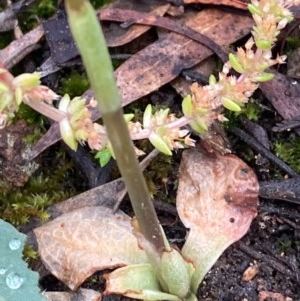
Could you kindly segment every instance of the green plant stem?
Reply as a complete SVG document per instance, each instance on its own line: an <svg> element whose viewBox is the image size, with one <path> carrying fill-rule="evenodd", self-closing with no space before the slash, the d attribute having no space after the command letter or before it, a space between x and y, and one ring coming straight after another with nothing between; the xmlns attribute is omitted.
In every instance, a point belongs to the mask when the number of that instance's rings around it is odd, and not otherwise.
<svg viewBox="0 0 300 301"><path fill-rule="evenodd" d="M29 99L31 100L24 100L25 105L26 104L36 111L46 116L54 121L59 122L64 118L66 117L66 114L63 112L41 101L33 99Z"/></svg>
<svg viewBox="0 0 300 301"><path fill-rule="evenodd" d="M144 177L139 167L135 154L133 146L123 114L119 95L114 78L113 68L111 62L109 54L102 31L93 8L89 2L84 0L67 0L66 5L71 31L78 47L92 87L98 102L99 109L102 113L102 117L117 161L118 166L128 191L129 195L138 223L140 232L144 235L146 239L152 243L159 252L164 251L164 243L162 231L154 209Z"/></svg>

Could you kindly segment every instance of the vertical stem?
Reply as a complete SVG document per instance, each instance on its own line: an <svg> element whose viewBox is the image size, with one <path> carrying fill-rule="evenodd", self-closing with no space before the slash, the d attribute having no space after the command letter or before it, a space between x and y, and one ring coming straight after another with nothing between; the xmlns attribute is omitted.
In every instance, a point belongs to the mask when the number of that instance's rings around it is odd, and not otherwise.
<svg viewBox="0 0 300 301"><path fill-rule="evenodd" d="M102 116L116 159L119 169L126 185L133 208L139 225L140 231L155 247L160 253L164 248L164 243L162 231L147 188L144 177L139 167L135 154L133 146L123 114L120 99L114 78L113 68L103 34L94 10L89 2L84 0L66 0L66 6L70 27L80 53L99 106Z"/></svg>

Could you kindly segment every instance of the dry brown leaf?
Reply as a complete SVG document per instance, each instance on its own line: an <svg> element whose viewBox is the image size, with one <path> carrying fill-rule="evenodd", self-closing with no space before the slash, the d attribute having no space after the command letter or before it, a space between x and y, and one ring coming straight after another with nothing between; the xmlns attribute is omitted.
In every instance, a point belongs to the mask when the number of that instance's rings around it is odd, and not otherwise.
<svg viewBox="0 0 300 301"><path fill-rule="evenodd" d="M245 10L247 9L247 4L251 1L243 0L184 0L184 3L187 4L197 3L200 4L209 4L218 5L233 6L233 7Z"/></svg>
<svg viewBox="0 0 300 301"><path fill-rule="evenodd" d="M72 293L68 292L50 292L52 291L43 292L43 295L47 297L48 300L53 301L75 301L73 300L80 301L101 301L102 297L101 293L95 291L90 289L85 289L81 288L76 292Z"/></svg>
<svg viewBox="0 0 300 301"><path fill-rule="evenodd" d="M183 25L178 21L152 14L139 12L130 10L118 9L104 9L100 11L99 16L100 20L108 20L120 22L126 22L131 19L133 24L136 23L151 26L156 26L170 31L181 35L198 42L211 50L219 56L225 64L228 59L227 53L216 43L205 35L204 35L199 32L188 27Z"/></svg>
<svg viewBox="0 0 300 301"><path fill-rule="evenodd" d="M171 33L166 38L161 39L147 47L123 63L116 71L116 75L117 83L123 103L127 104L148 94L174 79L184 69L192 67L212 54L210 50L198 43L190 39L177 34ZM200 12L192 17L188 17L185 25L207 36L220 45L228 45L233 42L249 33L252 26L252 22L251 18L221 11L213 9L208 9Z"/></svg>
<svg viewBox="0 0 300 301"><path fill-rule="evenodd" d="M151 28L151 26L141 25L134 24L127 28L122 28L119 23L110 23L108 24L104 22L102 25L102 28L105 36L106 42L109 47L117 47L125 44L130 42L143 34ZM134 2L130 1L131 5L126 5L126 9L135 9L132 11L133 15L135 11L139 11L148 12L155 15L162 16L167 12L170 6L169 4L161 5L160 6L154 5L144 4L146 3L142 1L138 2ZM124 1L114 1L114 2L105 7L104 10L111 9L120 8L124 8ZM103 9L98 11L98 15L100 14ZM134 5L135 3L135 7L130 7Z"/></svg>
<svg viewBox="0 0 300 301"><path fill-rule="evenodd" d="M34 50L37 45L38 41L43 37L44 33L42 26L38 26L38 27L31 31L26 34L19 39L12 42L5 48L1 50L0 51L0 62L4 64L6 68L10 69L11 67L15 65L19 62L28 54Z"/></svg>
<svg viewBox="0 0 300 301"><path fill-rule="evenodd" d="M65 283L73 290L77 289L82 282L96 271L108 268L113 268L130 264L147 263L147 257L144 251L139 248L135 237L132 233L132 228L130 222L130 218L124 214L112 214L112 210L104 207L83 207L83 208L66 213L55 219L34 230L35 235L38 243L38 250L44 264L49 271L59 279Z"/></svg>
<svg viewBox="0 0 300 301"><path fill-rule="evenodd" d="M300 86L298 82L293 79L286 76L277 72L276 72L274 78L270 81L261 84L260 89L276 110L286 121L296 118L300 115L300 100L299 96L300 90ZM295 128L295 132L300 136L300 132L299 128Z"/></svg>
<svg viewBox="0 0 300 301"><path fill-rule="evenodd" d="M193 285L195 289L217 259L228 246L241 238L247 231L251 223L257 212L257 208L259 184L253 171L241 160L233 155L228 155L222 156L217 154L207 153L205 150L193 149L184 152L180 166L180 173L179 186L177 196L177 209L180 217L185 226L191 230L182 251L183 255L192 261L196 267L196 273Z"/></svg>
<svg viewBox="0 0 300 301"><path fill-rule="evenodd" d="M205 60L201 62L194 67L190 69L189 70L189 71L194 72L198 75L199 73L208 79L210 75L214 73L216 69L216 63L217 63L214 57L210 57ZM181 95L182 99L183 98L188 94L190 94L190 86L192 82L181 76L182 77L178 77L175 79L170 83L177 93Z"/></svg>
<svg viewBox="0 0 300 301"><path fill-rule="evenodd" d="M300 90L300 86L298 82L284 75L279 73L275 73L275 77L270 81L261 84L260 88L264 94L275 108L279 114L287 120L291 119L300 115L300 100L299 96Z"/></svg>

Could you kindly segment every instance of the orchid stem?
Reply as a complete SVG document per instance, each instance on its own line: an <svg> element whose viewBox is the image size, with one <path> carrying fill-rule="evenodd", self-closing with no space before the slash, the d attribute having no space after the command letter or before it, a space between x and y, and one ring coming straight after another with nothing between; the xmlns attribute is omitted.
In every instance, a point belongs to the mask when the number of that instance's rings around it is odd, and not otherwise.
<svg viewBox="0 0 300 301"><path fill-rule="evenodd" d="M104 124L106 126L108 137L111 143L119 169L125 183L138 223L140 232L153 244L158 252L162 252L165 247L161 228L142 172L139 167L133 146L123 114L120 98L115 81L113 69L111 61L104 37L100 25L93 8L89 2L85 0L66 0L66 6L70 27L83 61L89 79L101 112Z"/></svg>

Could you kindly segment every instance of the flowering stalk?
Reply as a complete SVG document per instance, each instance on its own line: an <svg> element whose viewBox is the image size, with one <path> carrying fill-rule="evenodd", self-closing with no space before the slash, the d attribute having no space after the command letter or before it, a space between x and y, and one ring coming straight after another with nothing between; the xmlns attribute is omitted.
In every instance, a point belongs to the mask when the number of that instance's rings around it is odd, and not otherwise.
<svg viewBox="0 0 300 301"><path fill-rule="evenodd" d="M238 48L236 54L229 54L229 60L224 66L218 80L214 76L210 76L209 85L201 86L196 83L192 84L190 88L191 94L184 98L182 105L184 116L177 119L174 114L169 114L169 110L160 110L154 113L150 105L146 108L143 119L143 123L129 121L133 116L126 120L127 125L130 132L131 140L149 139L156 148L167 155L171 155L173 149L194 145L194 141L190 137L185 125L189 125L200 134L206 132L214 120L227 121L222 113L224 107L233 111L240 111L261 82L267 81L273 78L273 74L267 71L269 67L285 62L285 56L279 56L273 60L271 56L271 50L281 29L294 18L288 8L293 5L298 5L300 1L268 0L253 0L248 6L255 22L252 33L253 37L249 39L244 48ZM19 105L23 101L41 113L60 123L61 134L64 140L72 149L76 150L77 144L87 142L90 148L98 150L108 149L113 154L112 148L106 134L106 129L102 126L92 122L89 107L95 106L95 101L90 102L86 107L84 99L78 97L71 101L68 96L63 96L58 110L49 105L52 99L58 98L56 94L46 87L39 85L39 77L37 73L21 75L15 78L4 68L0 68L0 95L1 99L0 112L0 126L4 127L7 121L13 116ZM98 73L88 74L104 93L99 100L102 108L105 99L109 100L119 98L116 89L102 84L112 79L113 75L103 72L99 72L106 77L102 81L98 80ZM82 10L81 0L70 2L70 8ZM102 115L114 111L113 101L107 101L108 111L102 109ZM241 74L238 76L229 76L230 68ZM96 53L90 53L89 56L93 64ZM112 68L103 63L102 69ZM140 150L135 149L137 154L143 154Z"/></svg>
<svg viewBox="0 0 300 301"><path fill-rule="evenodd" d="M71 31L80 53L99 107L116 160L130 197L131 202L137 219L140 231L153 246L157 253L162 252L165 246L164 237L155 212L153 204L150 199L150 195L144 178L135 155L133 146L123 115L120 99L114 78L113 70L110 58L103 34L94 10L89 2L85 0L68 0L65 2ZM63 108L67 110L68 104Z"/></svg>
<svg viewBox="0 0 300 301"><path fill-rule="evenodd" d="M46 86L40 85L40 74L35 72L31 74L27 73L14 77L0 62L0 129L3 129L10 121L18 110L21 103L23 102L42 114L58 122L66 115L48 104L59 96Z"/></svg>
<svg viewBox="0 0 300 301"><path fill-rule="evenodd" d="M223 114L223 107L233 111L240 111L243 106L247 103L249 98L257 88L260 82L268 81L273 78L273 74L267 71L273 65L285 62L285 56L279 56L272 60L271 49L275 42L280 30L289 22L293 19L288 7L295 3L278 0L264 0L260 1L254 0L249 5L249 9L253 16L255 23L252 33L253 37L245 44L245 48L238 48L237 53L229 55L229 60L224 66L218 80L214 76L210 76L209 85L201 86L196 83L192 84L190 88L191 94L185 97L182 104L182 108L184 116L178 119L174 114L169 114L169 110L160 110L154 113L150 105L146 108L143 119L143 124L127 121L132 140L145 139L149 139L154 146L162 152L170 156L173 149L194 145L194 141L190 139L186 125L190 124L193 129L200 133L206 132L214 120L227 121ZM232 68L240 74L239 76L230 76L228 71ZM106 143L101 146L110 148L110 144Z"/></svg>

